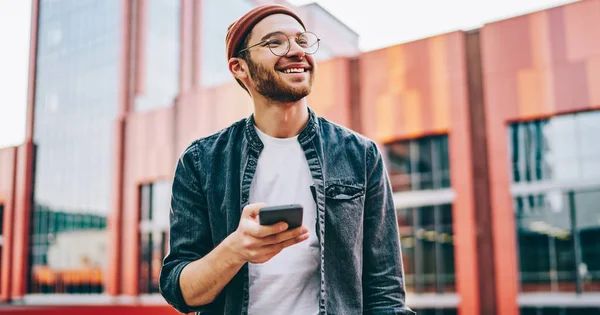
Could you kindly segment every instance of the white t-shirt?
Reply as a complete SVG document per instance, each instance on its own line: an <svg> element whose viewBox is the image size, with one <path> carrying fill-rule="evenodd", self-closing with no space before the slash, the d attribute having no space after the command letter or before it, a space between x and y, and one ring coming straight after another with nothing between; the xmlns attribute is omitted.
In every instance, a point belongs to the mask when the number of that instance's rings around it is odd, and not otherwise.
<svg viewBox="0 0 600 315"><path fill-rule="evenodd" d="M298 244L288 247L264 264L249 264L249 315L285 314L290 315L313 315L318 314L320 278L320 249L316 234L316 207L310 188L313 180L304 153L296 137L283 139L270 137L259 130L255 128L264 146L258 160L256 172L250 190L250 203L264 202L269 206L288 204L303 204L303 225L309 229L309 239Z"/></svg>

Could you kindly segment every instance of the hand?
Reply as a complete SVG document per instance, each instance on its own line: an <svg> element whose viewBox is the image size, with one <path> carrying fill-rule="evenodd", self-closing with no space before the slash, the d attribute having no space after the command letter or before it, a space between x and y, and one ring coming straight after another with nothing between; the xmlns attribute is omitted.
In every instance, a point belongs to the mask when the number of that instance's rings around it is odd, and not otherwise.
<svg viewBox="0 0 600 315"><path fill-rule="evenodd" d="M279 253L285 248L299 243L309 238L308 229L304 226L299 227L289 230L287 223L282 222L269 226L264 226L259 224L258 219L259 210L267 205L263 203L249 204L242 211L240 222L237 230L230 235L226 240L229 246L242 262L261 263L266 262Z"/></svg>

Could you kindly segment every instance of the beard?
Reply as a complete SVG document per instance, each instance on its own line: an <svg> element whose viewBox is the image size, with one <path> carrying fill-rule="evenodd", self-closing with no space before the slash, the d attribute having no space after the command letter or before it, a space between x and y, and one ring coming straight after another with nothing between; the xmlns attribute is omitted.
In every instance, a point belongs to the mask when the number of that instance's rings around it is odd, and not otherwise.
<svg viewBox="0 0 600 315"><path fill-rule="evenodd" d="M251 78L253 81L257 92L267 98L273 101L285 103L297 102L298 101L310 94L313 81L313 71L314 67L312 67L309 73L309 83L307 87L294 88L285 82L274 73L275 70L271 71L262 65L254 62L249 58L245 61L247 61Z"/></svg>

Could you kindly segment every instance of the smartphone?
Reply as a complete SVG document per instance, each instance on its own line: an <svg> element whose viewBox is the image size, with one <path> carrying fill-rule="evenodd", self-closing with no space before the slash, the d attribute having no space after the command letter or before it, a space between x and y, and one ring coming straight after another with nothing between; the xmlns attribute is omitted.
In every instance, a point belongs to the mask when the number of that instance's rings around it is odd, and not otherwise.
<svg viewBox="0 0 600 315"><path fill-rule="evenodd" d="M298 204L290 204L288 205L284 205L264 207L259 210L259 221L261 225L272 225L282 221L288 223L288 229L292 229L298 227L302 225L303 215L303 209L302 205Z"/></svg>

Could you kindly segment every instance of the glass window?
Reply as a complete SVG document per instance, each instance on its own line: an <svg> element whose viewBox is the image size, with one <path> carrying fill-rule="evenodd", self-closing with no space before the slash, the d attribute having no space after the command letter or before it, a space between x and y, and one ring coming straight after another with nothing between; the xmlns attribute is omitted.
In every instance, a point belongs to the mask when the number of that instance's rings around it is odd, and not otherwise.
<svg viewBox="0 0 600 315"><path fill-rule="evenodd" d="M223 5L222 0L203 0L201 10L201 24L200 28L201 34L201 58L199 70L200 72L199 78L203 87L213 87L228 83L234 80L228 69L225 47L225 41L227 29L230 24L255 6L254 1L246 0L234 0L228 1L227 5Z"/></svg>
<svg viewBox="0 0 600 315"><path fill-rule="evenodd" d="M431 308L429 309L412 309L419 315L457 315L458 313L456 309L437 309Z"/></svg>
<svg viewBox="0 0 600 315"><path fill-rule="evenodd" d="M30 246L28 293L103 293L103 271L106 266L107 247L106 218L110 208L112 145L114 122L118 106L118 62L121 26L121 0L60 1L41 0L40 4L34 123L34 183Z"/></svg>
<svg viewBox="0 0 600 315"><path fill-rule="evenodd" d="M442 293L447 292L455 292L454 246L452 226L452 205L442 205L398 210L398 221L400 233L407 290L419 293L430 292Z"/></svg>
<svg viewBox="0 0 600 315"><path fill-rule="evenodd" d="M522 292L553 291L564 291L575 292L575 279L574 272L575 264L570 215L568 205L568 196L561 193L550 193L540 195L515 198L515 202L519 247L521 286Z"/></svg>
<svg viewBox="0 0 600 315"><path fill-rule="evenodd" d="M521 310L521 315L591 315L600 314L600 308L580 307L578 308L574 307L568 308L560 307L562 308L550 307L522 307Z"/></svg>
<svg viewBox="0 0 600 315"><path fill-rule="evenodd" d="M592 178L600 178L600 149L594 136L600 133L600 111L557 116L550 119L512 124L509 128L509 140L513 171L513 182L529 182L545 180L572 180Z"/></svg>
<svg viewBox="0 0 600 315"><path fill-rule="evenodd" d="M143 93L136 96L135 105L136 111L142 111L169 106L173 103L179 91L180 38L180 1L166 0L147 0L146 5L146 38L144 50L145 56L143 66L144 80Z"/></svg>
<svg viewBox="0 0 600 315"><path fill-rule="evenodd" d="M169 217L171 185L170 181L157 181L157 182L140 186L139 192L140 194L140 240L139 292L143 294L159 293L159 276L161 263L168 249L168 241L167 237L169 225Z"/></svg>
<svg viewBox="0 0 600 315"><path fill-rule="evenodd" d="M450 174L448 154L448 140L447 136L435 136L433 137L425 137L417 139L392 142L385 145L386 153L386 158L392 186L394 191L404 191L434 189L446 188L450 187Z"/></svg>
<svg viewBox="0 0 600 315"><path fill-rule="evenodd" d="M600 201L600 191L568 191L564 192L550 192L542 194L515 198L515 206L518 235L521 292L576 292L578 280L582 285L581 290L585 292L600 291L600 249L600 213L596 208Z"/></svg>
<svg viewBox="0 0 600 315"><path fill-rule="evenodd" d="M600 211L599 207L600 203L600 190L596 191L583 191L574 193L574 204L576 216L577 229L581 250L581 262L577 270L582 279L584 291L591 291L600 292Z"/></svg>

